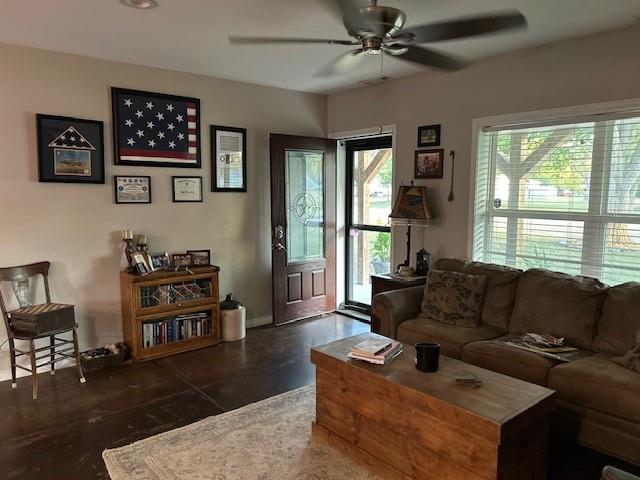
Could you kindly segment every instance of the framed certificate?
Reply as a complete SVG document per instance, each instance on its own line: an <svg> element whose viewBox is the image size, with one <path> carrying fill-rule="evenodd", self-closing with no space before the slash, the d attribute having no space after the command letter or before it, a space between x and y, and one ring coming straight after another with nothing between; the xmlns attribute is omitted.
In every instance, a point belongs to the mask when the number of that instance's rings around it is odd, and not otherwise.
<svg viewBox="0 0 640 480"><path fill-rule="evenodd" d="M177 203L184 202L203 202L203 179L199 176L173 176L172 180L173 202Z"/></svg>
<svg viewBox="0 0 640 480"><path fill-rule="evenodd" d="M216 192L247 192L246 179L246 129L241 128L227 127L213 125L211 128L211 144L212 180L211 191Z"/></svg>
<svg viewBox="0 0 640 480"><path fill-rule="evenodd" d="M114 180L115 200L116 204L146 204L151 203L151 176L114 176Z"/></svg>

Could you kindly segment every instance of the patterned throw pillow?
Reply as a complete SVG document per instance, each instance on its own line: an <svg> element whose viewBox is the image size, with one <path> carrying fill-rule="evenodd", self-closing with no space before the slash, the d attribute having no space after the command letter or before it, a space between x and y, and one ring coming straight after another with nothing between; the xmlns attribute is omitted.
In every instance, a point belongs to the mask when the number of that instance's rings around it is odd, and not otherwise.
<svg viewBox="0 0 640 480"><path fill-rule="evenodd" d="M612 358L611 360L616 363L630 370L635 372L640 373L640 331L638 331L636 335L636 339L637 343L635 347L631 348L624 356Z"/></svg>
<svg viewBox="0 0 640 480"><path fill-rule="evenodd" d="M458 272L438 270L429 270L422 306L422 311L418 317L443 323L474 328L478 326L482 307L486 279L484 275L470 275Z"/></svg>

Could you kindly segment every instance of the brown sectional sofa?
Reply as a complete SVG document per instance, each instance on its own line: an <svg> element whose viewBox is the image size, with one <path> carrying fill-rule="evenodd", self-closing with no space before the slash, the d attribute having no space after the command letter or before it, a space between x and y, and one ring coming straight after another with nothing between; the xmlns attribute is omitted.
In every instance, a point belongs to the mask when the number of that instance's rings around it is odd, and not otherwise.
<svg viewBox="0 0 640 480"><path fill-rule="evenodd" d="M455 259L439 259L435 265L436 269L486 275L486 286L479 327L472 328L446 324L419 318L424 290L422 286L382 293L373 298L373 311L380 319L380 333L411 344L426 340L440 343L443 354L495 371L557 390L554 430L575 439L579 443L640 465L640 375L611 361L612 357L621 356L635 345L636 333L640 328L640 282L608 287L595 279L574 276L538 269L522 271L507 267ZM568 363L559 363L523 350L512 348L496 342L500 337L527 332L548 333L565 337L569 343L583 350L579 358Z"/></svg>

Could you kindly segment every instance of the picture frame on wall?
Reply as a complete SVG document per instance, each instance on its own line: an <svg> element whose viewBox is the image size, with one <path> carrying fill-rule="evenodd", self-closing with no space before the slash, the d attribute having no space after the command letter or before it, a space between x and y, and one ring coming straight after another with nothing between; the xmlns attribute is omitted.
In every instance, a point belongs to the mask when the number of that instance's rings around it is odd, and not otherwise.
<svg viewBox="0 0 640 480"><path fill-rule="evenodd" d="M203 202L203 178L200 176L172 176L172 194L174 203L199 202Z"/></svg>
<svg viewBox="0 0 640 480"><path fill-rule="evenodd" d="M112 102L114 157L114 164L157 167L201 168L200 105L200 100L196 98L186 97L112 87Z"/></svg>
<svg viewBox="0 0 640 480"><path fill-rule="evenodd" d="M115 204L148 204L152 203L151 190L151 176L114 176Z"/></svg>
<svg viewBox="0 0 640 480"><path fill-rule="evenodd" d="M213 125L210 128L211 142L211 165L212 177L211 192L247 192L246 156L247 155L246 140L246 129L242 128L228 127Z"/></svg>
<svg viewBox="0 0 640 480"><path fill-rule="evenodd" d="M440 146L441 140L441 124L436 124L432 125L422 126L418 127L418 144L417 146L421 148L426 147L435 147Z"/></svg>
<svg viewBox="0 0 640 480"><path fill-rule="evenodd" d="M435 149L431 150L418 150L415 152L414 169L414 178L419 179L439 179L443 178L444 164L444 149Z"/></svg>
<svg viewBox="0 0 640 480"><path fill-rule="evenodd" d="M211 265L211 250L188 250L185 252L191 256L191 266L207 266Z"/></svg>
<svg viewBox="0 0 640 480"><path fill-rule="evenodd" d="M99 121L60 116L37 114L36 120L39 182L80 183L105 184L103 122Z"/></svg>

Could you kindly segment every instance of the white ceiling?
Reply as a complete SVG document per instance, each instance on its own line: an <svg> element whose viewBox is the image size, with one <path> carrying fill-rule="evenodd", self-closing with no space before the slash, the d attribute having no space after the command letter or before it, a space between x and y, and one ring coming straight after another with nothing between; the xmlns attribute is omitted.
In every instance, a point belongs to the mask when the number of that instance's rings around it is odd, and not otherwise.
<svg viewBox="0 0 640 480"><path fill-rule="evenodd" d="M333 78L318 78L313 75L318 68L350 47L325 45L295 46L233 46L228 43L227 35L283 36L348 39L343 27L320 0L159 0L159 8L143 11L125 7L115 0L2 0L0 19L0 42L73 53L304 91L324 93L357 86L360 81L376 78L381 66L377 57L367 57L353 73ZM528 31L438 43L429 46L472 60L530 46L634 24L640 14L640 2L636 0L380 0L381 4L403 9L408 16L407 26L512 8L520 10L530 22ZM418 72L419 68L396 59L385 60L385 74L396 77Z"/></svg>

